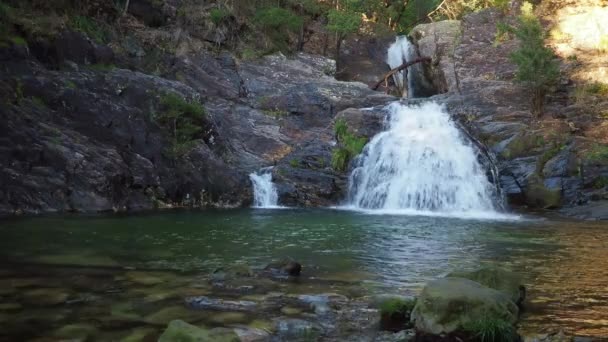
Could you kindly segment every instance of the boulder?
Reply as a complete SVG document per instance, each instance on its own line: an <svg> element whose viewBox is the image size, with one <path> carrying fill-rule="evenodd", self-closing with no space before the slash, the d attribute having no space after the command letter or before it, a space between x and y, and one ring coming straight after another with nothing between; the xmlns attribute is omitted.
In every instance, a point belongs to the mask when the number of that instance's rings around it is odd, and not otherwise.
<svg viewBox="0 0 608 342"><path fill-rule="evenodd" d="M448 277L429 282L423 289L411 314L411 318L415 323L416 329L421 332L435 335L451 333L462 329L467 325L490 317L500 319L513 324L517 321L518 313L518 307L513 303L508 295L468 279Z"/></svg>
<svg viewBox="0 0 608 342"><path fill-rule="evenodd" d="M524 301L526 295L522 277L515 273L498 267L488 266L477 270L468 272L464 271L456 271L448 274L448 277L455 277L469 279L485 286L507 294L513 302L519 305Z"/></svg>
<svg viewBox="0 0 608 342"><path fill-rule="evenodd" d="M270 271L273 274L287 276L299 276L302 269L302 265L296 261L288 258L282 260L276 261L267 265L265 268L266 271Z"/></svg>
<svg viewBox="0 0 608 342"><path fill-rule="evenodd" d="M239 337L233 330L227 329L216 330L216 329L209 330L192 325L181 320L175 320L170 322L168 326L158 340L160 342L173 342L177 341L184 342L239 342Z"/></svg>

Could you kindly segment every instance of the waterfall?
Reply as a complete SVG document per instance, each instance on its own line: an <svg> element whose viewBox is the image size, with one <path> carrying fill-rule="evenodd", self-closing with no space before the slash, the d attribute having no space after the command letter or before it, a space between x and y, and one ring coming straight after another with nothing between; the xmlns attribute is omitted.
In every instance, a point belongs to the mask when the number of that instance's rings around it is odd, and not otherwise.
<svg viewBox="0 0 608 342"><path fill-rule="evenodd" d="M493 202L493 188L476 156L476 151L457 128L444 108L437 103L427 102L421 105L405 105L399 102L388 105L387 129L373 138L358 158L349 180L349 196L350 208L379 210L383 212L436 213L463 216L479 213L491 214L495 212L495 206Z"/></svg>
<svg viewBox="0 0 608 342"><path fill-rule="evenodd" d="M388 49L386 62L391 69L397 68L407 61L409 61L417 57L413 44L404 36L398 36L393 44ZM402 71L394 74L393 78L397 86L402 92L402 97L414 97L413 77L411 77L414 67L410 66L407 70L408 77L406 79L405 75L406 73Z"/></svg>
<svg viewBox="0 0 608 342"><path fill-rule="evenodd" d="M254 208L278 208L278 196L276 188L272 180L272 167L268 168L264 168L257 172L254 172L249 175L251 181L253 185L254 195Z"/></svg>

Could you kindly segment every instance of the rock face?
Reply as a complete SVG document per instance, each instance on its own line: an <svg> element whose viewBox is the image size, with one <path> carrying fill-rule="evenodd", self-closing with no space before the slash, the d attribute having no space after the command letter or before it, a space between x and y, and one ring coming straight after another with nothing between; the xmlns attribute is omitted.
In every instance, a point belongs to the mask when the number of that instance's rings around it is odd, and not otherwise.
<svg viewBox="0 0 608 342"><path fill-rule="evenodd" d="M509 54L517 48L517 40L496 38L496 22L514 23L515 13L505 13L491 8L465 16L461 21L446 21L421 25L412 30L411 37L422 55L432 57L433 62L425 66L425 72L442 94L432 97L437 101L446 104L449 110L467 129L475 138L485 144L496 157L501 187L510 203L540 208L559 208L588 203L594 199L602 199L605 195L605 188L600 180L608 171L606 160L589 157L590 150L603 150L605 141L595 132L603 125L596 119L594 129L591 118L582 111L572 98L577 89L567 77L580 78L580 71L571 72L573 62L564 55L561 64L563 79L555 94L550 96L544 117L539 121L530 114L530 100L527 90L514 81L516 66L509 61ZM596 65L590 62L589 69ZM592 98L588 101L599 101Z"/></svg>
<svg viewBox="0 0 608 342"><path fill-rule="evenodd" d="M426 333L435 335L452 333L461 329L468 324L490 317L498 318L511 323L515 323L518 315L518 308L506 294L484 286L476 282L462 278L453 278L449 277L429 282L422 291L411 314L417 330Z"/></svg>
<svg viewBox="0 0 608 342"><path fill-rule="evenodd" d="M0 47L4 72L0 76L0 96L3 100L0 127L0 214L54 212L90 212L149 209L157 207L192 206L211 206L230 207L247 205L253 200L248 174L268 165L296 165L290 160L322 160L325 166L313 169L302 163L287 175L274 174L286 204L315 206L336 203L341 193L334 184L342 184L343 176L328 170L332 138L331 123L336 113L347 108L372 106L384 103L393 98L370 90L363 84L336 81L332 75L336 65L331 59L305 54L290 57L274 55L251 61L238 61L226 53L213 56L205 52L187 50L179 56L164 56L158 60L159 70L155 75L124 69L121 65L145 69L141 56L148 54L140 46L134 54L114 56L110 47L95 44L79 33L67 31L55 37L53 55L12 46ZM176 158L168 155L172 142L171 132L163 128L155 118L163 111L163 95L175 94L187 102L200 103L205 109L205 121L186 154ZM129 11L135 11L156 2L151 1L135 1Z"/></svg>

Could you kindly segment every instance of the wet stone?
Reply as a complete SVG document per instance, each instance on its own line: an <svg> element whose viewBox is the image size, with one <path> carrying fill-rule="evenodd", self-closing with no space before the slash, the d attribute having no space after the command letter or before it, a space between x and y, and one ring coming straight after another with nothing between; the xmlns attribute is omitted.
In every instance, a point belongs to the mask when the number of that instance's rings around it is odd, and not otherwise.
<svg viewBox="0 0 608 342"><path fill-rule="evenodd" d="M134 329L126 336L119 341L122 342L139 342L148 340L149 341L154 340L154 338L158 333L156 329L144 327L145 328L138 328Z"/></svg>
<svg viewBox="0 0 608 342"><path fill-rule="evenodd" d="M18 311L22 309L22 305L19 303L0 303L0 311Z"/></svg>
<svg viewBox="0 0 608 342"><path fill-rule="evenodd" d="M98 332L97 328L93 325L89 324L71 324L62 327L56 330L53 334L53 336L59 337L64 339L81 341L85 341L94 337Z"/></svg>
<svg viewBox="0 0 608 342"><path fill-rule="evenodd" d="M220 313L215 313L210 317L210 322L221 325L228 325L238 323L244 323L248 321L248 317L244 313L240 312L218 312Z"/></svg>
<svg viewBox="0 0 608 342"><path fill-rule="evenodd" d="M234 329L234 331L237 335L240 341L241 342L258 342L267 341L270 339L270 335L267 331L260 329L251 328L245 327L239 327Z"/></svg>
<svg viewBox="0 0 608 342"><path fill-rule="evenodd" d="M199 296L197 297L192 297L186 298L185 303L190 307L197 309L206 310L229 311L253 311L257 309L258 304L254 302L250 301L234 301L219 299L212 298L204 296Z"/></svg>
<svg viewBox="0 0 608 342"><path fill-rule="evenodd" d="M67 302L65 301L69 298L69 294L66 290L54 288L38 288L40 289L29 290L23 293L23 299L27 304L41 306L52 306L61 304Z"/></svg>
<svg viewBox="0 0 608 342"><path fill-rule="evenodd" d="M280 338L291 339L304 338L309 337L313 338L320 335L322 332L322 328L318 325L313 323L306 320L293 318L280 318L275 321L275 329Z"/></svg>

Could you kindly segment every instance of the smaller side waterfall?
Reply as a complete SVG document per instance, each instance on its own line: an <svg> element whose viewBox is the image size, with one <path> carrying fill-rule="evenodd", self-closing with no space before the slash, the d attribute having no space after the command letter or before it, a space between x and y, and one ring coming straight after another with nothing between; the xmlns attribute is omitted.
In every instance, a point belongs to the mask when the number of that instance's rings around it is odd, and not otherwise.
<svg viewBox="0 0 608 342"><path fill-rule="evenodd" d="M386 62L391 69L397 68L406 62L416 58L415 50L411 42L404 36L399 36L393 44L388 49ZM409 67L407 71L408 76L407 78L405 72L401 71L393 75L395 83L402 92L402 97L414 97L413 88L414 90L411 74L414 67Z"/></svg>
<svg viewBox="0 0 608 342"><path fill-rule="evenodd" d="M267 168L264 168L257 172L254 172L249 175L251 181L253 185L254 193L254 203L253 207L258 208L278 208L278 197L277 190L272 180L272 167Z"/></svg>

